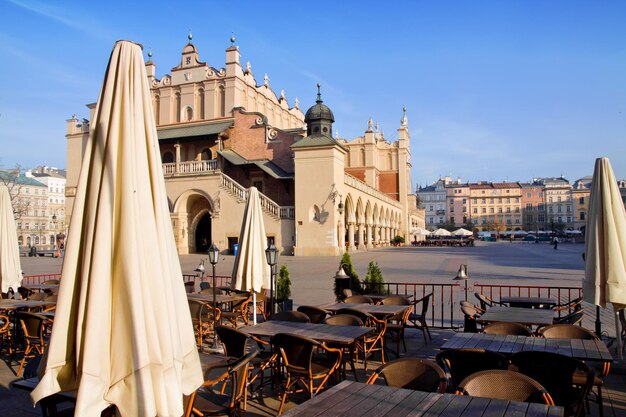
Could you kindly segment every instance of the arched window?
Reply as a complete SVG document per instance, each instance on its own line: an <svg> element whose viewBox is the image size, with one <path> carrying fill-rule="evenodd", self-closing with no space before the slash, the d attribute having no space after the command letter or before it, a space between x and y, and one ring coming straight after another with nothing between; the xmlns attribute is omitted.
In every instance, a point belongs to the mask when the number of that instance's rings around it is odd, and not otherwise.
<svg viewBox="0 0 626 417"><path fill-rule="evenodd" d="M154 112L155 122L158 126L160 123L160 96L155 94L153 102Z"/></svg>
<svg viewBox="0 0 626 417"><path fill-rule="evenodd" d="M361 155L361 166L365 166L366 164L366 160L365 149L361 149L360 151Z"/></svg>
<svg viewBox="0 0 626 417"><path fill-rule="evenodd" d="M176 93L175 96L175 113L176 111L175 118L176 122L180 122L181 120L181 98L180 93Z"/></svg>
<svg viewBox="0 0 626 417"><path fill-rule="evenodd" d="M193 110L191 107L187 106L185 109L185 117L186 121L192 121L193 119Z"/></svg>
<svg viewBox="0 0 626 417"><path fill-rule="evenodd" d="M218 91L218 106L220 113L220 117L224 117L226 114L225 93L224 88L223 86L219 86Z"/></svg>
<svg viewBox="0 0 626 417"><path fill-rule="evenodd" d="M204 103L205 97L205 93L204 89L200 89L198 93L198 104L196 108L200 109L199 110L199 113L198 118L202 120L206 119L205 110L205 101Z"/></svg>
<svg viewBox="0 0 626 417"><path fill-rule="evenodd" d="M211 150L207 148L204 148L201 153L201 160L209 160L213 159Z"/></svg>
<svg viewBox="0 0 626 417"><path fill-rule="evenodd" d="M172 152L170 151L166 151L162 156L162 163L173 163L174 161L174 156Z"/></svg>

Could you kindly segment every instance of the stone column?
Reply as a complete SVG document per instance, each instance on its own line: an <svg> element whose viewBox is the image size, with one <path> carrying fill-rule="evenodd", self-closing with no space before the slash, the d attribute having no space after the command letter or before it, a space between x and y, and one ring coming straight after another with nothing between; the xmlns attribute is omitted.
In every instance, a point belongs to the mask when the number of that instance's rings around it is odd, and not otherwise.
<svg viewBox="0 0 626 417"><path fill-rule="evenodd" d="M358 248L359 250L363 250L366 248L364 238L365 233L364 232L364 225L365 224L362 223L358 224Z"/></svg>
<svg viewBox="0 0 626 417"><path fill-rule="evenodd" d="M175 164L176 162L175 168L175 172L178 173L179 173L180 156L181 158L180 151L181 145L177 143L174 145L175 149Z"/></svg>
<svg viewBox="0 0 626 417"><path fill-rule="evenodd" d="M366 229L367 237L366 242L366 246L367 248L371 248L373 247L372 232L373 227L371 224L367 224Z"/></svg>
<svg viewBox="0 0 626 417"><path fill-rule="evenodd" d="M340 247L342 251L345 250L345 236L346 230L342 222L340 221L339 220L337 230L338 228L338 243L339 249Z"/></svg>
<svg viewBox="0 0 626 417"><path fill-rule="evenodd" d="M354 230L355 230L353 222L349 222L351 223L348 223L348 250L351 251L355 251L356 249L354 238Z"/></svg>

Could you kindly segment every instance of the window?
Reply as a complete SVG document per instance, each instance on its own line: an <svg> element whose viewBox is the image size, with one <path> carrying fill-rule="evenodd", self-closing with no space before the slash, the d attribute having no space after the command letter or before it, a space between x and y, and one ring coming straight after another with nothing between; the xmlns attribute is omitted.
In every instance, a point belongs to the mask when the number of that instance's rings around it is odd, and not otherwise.
<svg viewBox="0 0 626 417"><path fill-rule="evenodd" d="M538 197L541 198L543 197L543 193L541 192L542 191L538 192Z"/></svg>
<svg viewBox="0 0 626 417"><path fill-rule="evenodd" d="M475 197L472 202L474 203L472 204L477 204L477 200Z"/></svg>
<svg viewBox="0 0 626 417"><path fill-rule="evenodd" d="M494 198L490 198L490 204L493 204L494 202Z"/></svg>
<svg viewBox="0 0 626 417"><path fill-rule="evenodd" d="M566 208L566 212L569 213L571 212L571 206L567 205Z"/></svg>
<svg viewBox="0 0 626 417"><path fill-rule="evenodd" d="M508 217L506 219L506 224L511 224L511 219L512 218Z"/></svg>
<svg viewBox="0 0 626 417"><path fill-rule="evenodd" d="M498 207L498 213L502 213L503 211L502 207Z"/></svg>
<svg viewBox="0 0 626 417"><path fill-rule="evenodd" d="M583 211L582 210L579 214L579 220L584 221L585 221L585 212Z"/></svg>
<svg viewBox="0 0 626 417"><path fill-rule="evenodd" d="M553 197L549 197L548 200L548 202L552 203L553 201Z"/></svg>
<svg viewBox="0 0 626 417"><path fill-rule="evenodd" d="M490 212L492 215L495 211L494 210L494 208L490 208Z"/></svg>
<svg viewBox="0 0 626 417"><path fill-rule="evenodd" d="M557 202L561 202L562 200L561 201L561 196L558 196L557 198Z"/></svg>
<svg viewBox="0 0 626 417"><path fill-rule="evenodd" d="M485 214L486 214L486 208L482 208L482 213Z"/></svg>
<svg viewBox="0 0 626 417"><path fill-rule="evenodd" d="M502 202L502 198L498 198L498 203L501 204Z"/></svg>
<svg viewBox="0 0 626 417"><path fill-rule="evenodd" d="M515 207L515 212L518 213L520 212L520 207Z"/></svg>
<svg viewBox="0 0 626 417"><path fill-rule="evenodd" d="M29 223L25 223L25 228L26 230L30 230L30 226Z"/></svg>
<svg viewBox="0 0 626 417"><path fill-rule="evenodd" d="M510 203L510 198L506 198L506 202L505 200L506 203Z"/></svg>
<svg viewBox="0 0 626 417"><path fill-rule="evenodd" d="M484 204L486 203L486 199L484 197L482 200L483 205Z"/></svg>
<svg viewBox="0 0 626 417"><path fill-rule="evenodd" d="M462 204L466 204L466 200L464 197L462 200Z"/></svg>
<svg viewBox="0 0 626 417"><path fill-rule="evenodd" d="M553 206L549 206L548 208L548 212L551 213L553 213Z"/></svg>
<svg viewBox="0 0 626 417"><path fill-rule="evenodd" d="M17 224L17 229L20 230L22 229L22 224L23 223L19 222Z"/></svg>
<svg viewBox="0 0 626 417"><path fill-rule="evenodd" d="M510 207L506 207L506 213L510 213L511 211Z"/></svg>
<svg viewBox="0 0 626 417"><path fill-rule="evenodd" d="M584 205L585 203L585 199L584 197L580 197L579 200L579 204Z"/></svg>
<svg viewBox="0 0 626 417"><path fill-rule="evenodd" d="M539 203L537 206L537 210L540 211L544 211L545 209L544 205L543 203Z"/></svg>
<svg viewBox="0 0 626 417"><path fill-rule="evenodd" d="M473 213L475 214L479 213L478 212L477 208L473 208Z"/></svg>
<svg viewBox="0 0 626 417"><path fill-rule="evenodd" d="M531 198L531 193L529 192L527 193L526 194L527 198Z"/></svg>
<svg viewBox="0 0 626 417"><path fill-rule="evenodd" d="M543 215L538 215L538 222L545 222L545 216Z"/></svg>
<svg viewBox="0 0 626 417"><path fill-rule="evenodd" d="M515 224L520 224L520 219L518 218L515 219Z"/></svg>
<svg viewBox="0 0 626 417"><path fill-rule="evenodd" d="M557 207L557 212L560 213L562 212L562 207L563 206L559 205Z"/></svg>
<svg viewBox="0 0 626 417"><path fill-rule="evenodd" d="M532 203L527 203L526 205L526 209L527 211L531 211L533 210L533 206Z"/></svg>

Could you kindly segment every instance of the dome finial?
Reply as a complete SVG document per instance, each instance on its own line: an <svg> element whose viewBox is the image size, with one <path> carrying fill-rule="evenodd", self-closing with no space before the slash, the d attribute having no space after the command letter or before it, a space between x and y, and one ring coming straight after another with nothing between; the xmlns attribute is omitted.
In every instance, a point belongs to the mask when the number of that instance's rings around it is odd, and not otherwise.
<svg viewBox="0 0 626 417"><path fill-rule="evenodd" d="M236 39L234 35L234 32L231 32L231 38L230 36L231 46L234 46Z"/></svg>
<svg viewBox="0 0 626 417"><path fill-rule="evenodd" d="M323 102L322 101L321 96L321 85L318 81L317 86L318 91L317 95L317 99L316 102L319 103Z"/></svg>
<svg viewBox="0 0 626 417"><path fill-rule="evenodd" d="M151 60L152 56L153 56L151 48L149 48L148 52L147 56L148 55L149 60Z"/></svg>
<svg viewBox="0 0 626 417"><path fill-rule="evenodd" d="M401 126L406 126L408 125L408 121L406 113L406 105L403 105L403 115L401 121Z"/></svg>
<svg viewBox="0 0 626 417"><path fill-rule="evenodd" d="M188 38L190 44L192 40L193 38L193 37L191 29L189 31Z"/></svg>

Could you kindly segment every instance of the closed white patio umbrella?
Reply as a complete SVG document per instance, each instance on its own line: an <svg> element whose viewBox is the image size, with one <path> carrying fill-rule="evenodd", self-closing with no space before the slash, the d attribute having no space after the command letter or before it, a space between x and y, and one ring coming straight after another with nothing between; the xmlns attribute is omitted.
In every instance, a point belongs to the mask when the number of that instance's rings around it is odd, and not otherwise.
<svg viewBox="0 0 626 417"><path fill-rule="evenodd" d="M617 182L608 158L598 158L595 163L589 206L589 214L586 227L585 242L585 276L583 282L583 300L604 308L607 303L611 303L615 311L626 306L626 215ZM616 314L615 318L617 339L618 355L621 360L621 340L619 328L619 321Z"/></svg>
<svg viewBox="0 0 626 417"><path fill-rule="evenodd" d="M253 296L253 323L256 324L256 294L270 287L270 267L266 261L265 252L267 245L262 209L258 191L255 187L250 187L239 239L239 250L234 263L232 275L231 287L236 290L252 292Z"/></svg>
<svg viewBox="0 0 626 417"><path fill-rule="evenodd" d="M22 276L20 262L15 220L10 195L8 189L5 185L0 185L0 284L2 293L7 293L11 287L15 292L21 284Z"/></svg>
<svg viewBox="0 0 626 417"><path fill-rule="evenodd" d="M60 391L77 391L75 416L99 416L103 409L114 403L122 417L182 416L183 412L182 394L190 394L203 383L203 378L169 212L148 80L140 45L120 40L113 49L96 109L79 179L60 285L54 326L41 381L32 394L34 402Z"/></svg>

